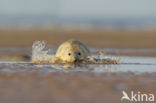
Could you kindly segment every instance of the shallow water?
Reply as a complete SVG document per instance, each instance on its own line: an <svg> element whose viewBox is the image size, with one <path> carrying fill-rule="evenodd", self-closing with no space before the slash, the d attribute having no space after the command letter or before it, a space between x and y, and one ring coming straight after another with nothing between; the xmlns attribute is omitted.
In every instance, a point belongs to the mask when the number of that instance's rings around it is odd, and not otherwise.
<svg viewBox="0 0 156 103"><path fill-rule="evenodd" d="M78 72L76 71L83 72L93 72L97 73L110 72L125 72L142 73L151 73L156 72L156 58L152 57L136 57L124 56L120 56L121 58L121 63L117 64L82 64L78 66L72 65L70 66L71 68L66 69L65 65L61 64L32 64L29 62L22 62L18 61L18 62L13 61L7 62L9 61L1 61L0 64L0 72L31 72L35 71L42 72ZM103 56L106 58L119 58L116 56L108 55L110 56ZM99 55L94 55L95 57Z"/></svg>
<svg viewBox="0 0 156 103"><path fill-rule="evenodd" d="M151 73L156 72L156 58L154 57L150 57L132 56L125 56L115 55L117 56L111 55L99 55L99 53L97 52L101 51L107 54L109 54L109 52L116 52L114 53L119 54L122 52L155 52L155 49L112 49L98 49L92 48L91 51L93 55L91 56L95 57L106 58L111 58L116 59L120 57L121 58L121 62L118 64L82 64L78 66L72 65L70 65L71 68L66 69L65 65L61 64L31 64L30 61L26 60L28 58L20 58L23 56L27 55L31 55L31 49L29 48L0 48L0 72L31 72L35 71L42 72L78 72L76 71L83 72L92 72L96 73L111 72L124 72L143 73ZM50 54L55 54L56 48L54 47L50 47L49 55ZM3 56L7 56L7 60L6 57L2 58ZM10 59L11 61L8 60Z"/></svg>
<svg viewBox="0 0 156 103"><path fill-rule="evenodd" d="M104 103L104 101L111 103L121 103L122 92L123 90L129 93L133 90L137 93L138 90L142 93L151 93L156 94L156 90L155 86L156 82L155 80L156 76L156 58L152 57L129 56L111 55L100 55L100 58L111 58L116 59L121 57L121 63L117 64L83 64L79 66L70 65L72 66L67 70L63 64L32 64L28 55L31 55L31 48L20 49L22 48L15 48L13 49L0 49L0 95L0 99L2 103L18 103L20 102L25 103L27 102L32 103L36 102L37 103L42 103L46 101L46 103L50 103L54 102L61 103L72 103L74 102L79 103L83 102L88 103L94 103L98 101L98 103ZM118 52L114 49L107 51L109 49L102 49L99 51L104 51L104 53L108 54L115 51L116 54L123 52L123 49L118 49ZM90 49L94 57L98 57L99 49ZM49 54L54 54L56 50L57 49L52 48ZM152 51L146 50L145 52L150 52ZM127 50L125 51L131 52L135 52ZM137 49L136 51L140 53Z"/></svg>

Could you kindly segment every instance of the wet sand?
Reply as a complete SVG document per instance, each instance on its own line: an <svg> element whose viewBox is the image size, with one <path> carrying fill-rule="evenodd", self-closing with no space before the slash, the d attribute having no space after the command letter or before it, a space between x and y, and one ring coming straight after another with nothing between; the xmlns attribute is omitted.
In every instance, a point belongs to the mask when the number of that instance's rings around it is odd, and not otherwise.
<svg viewBox="0 0 156 103"><path fill-rule="evenodd" d="M4 47L8 47L13 46L13 47L18 46L18 47L27 46L31 46L33 41L38 40L44 40L48 42L48 44L53 45L58 45L64 41L72 38L80 40L84 42L88 45L92 47L109 48L156 48L156 31L144 30L146 31L140 30L112 30L92 29L87 29L83 30L75 29L62 29L40 30L36 29L28 30L2 30L1 28L0 33L0 46Z"/></svg>
<svg viewBox="0 0 156 103"><path fill-rule="evenodd" d="M43 40L47 42L50 45L58 46L59 45L66 40L71 39L77 39L84 42L86 44L91 47L102 48L138 48L136 49L145 48L156 48L156 31L145 30L112 30L92 29L86 29L82 30L76 29L62 29L58 28L60 29L42 30L35 29L25 30L13 30L9 29L3 30L1 28L0 33L0 47L31 47L32 43L36 40ZM119 55L131 55L150 56L156 56L156 52L144 52L140 53L134 52L136 53L132 53L128 52L130 53L122 53Z"/></svg>
<svg viewBox="0 0 156 103"><path fill-rule="evenodd" d="M53 103L51 102L58 103L98 103L121 103L120 99L121 99L123 90L129 94L132 90L137 93L139 91L142 93L151 93L156 95L156 79L156 73L144 73L138 74L130 72L118 72L114 73L106 72L96 73L85 71L76 71L48 72L42 72L41 69L46 70L44 67L40 68L32 68L33 64L29 66L24 65L18 66L20 65L8 64L4 65L0 64L0 102L5 103ZM67 30L61 29L43 30L39 30L0 30L0 60L3 61L28 61L30 60L29 56L31 55L31 48L33 41L38 40L43 40L47 41L49 46L55 46L55 48L61 43L66 40L70 38L78 39L84 42L91 48L120 48L125 49L129 48L142 49L156 49L156 31L130 31L118 30L110 31L94 29L92 30ZM140 52L123 52L117 53L112 51L105 54L127 55L138 56L151 56L156 57L156 51ZM52 70L53 68L48 67L48 70ZM122 103L129 103L127 100Z"/></svg>
<svg viewBox="0 0 156 103"><path fill-rule="evenodd" d="M149 94L151 93L156 94L156 90L155 86L156 82L155 80L156 76L155 73L151 74L147 74L135 75L132 73L106 73L99 74L83 72L74 72L60 73L62 72L56 73L41 73L37 72L29 73L25 73L19 72L21 73L0 73L0 97L1 103L55 103L107 103L121 103L120 99L121 99L123 90L126 91L129 95L132 90L137 93L139 90L141 93L145 93ZM123 103L129 103L126 99Z"/></svg>

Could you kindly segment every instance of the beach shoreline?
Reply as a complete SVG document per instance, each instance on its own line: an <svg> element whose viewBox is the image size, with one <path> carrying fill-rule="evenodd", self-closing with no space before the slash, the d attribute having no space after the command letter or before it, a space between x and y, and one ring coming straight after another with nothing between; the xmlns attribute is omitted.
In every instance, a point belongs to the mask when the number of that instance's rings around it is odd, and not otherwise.
<svg viewBox="0 0 156 103"><path fill-rule="evenodd" d="M60 28L56 29L49 29L51 30L39 29L22 30L18 29L16 30L10 29L0 30L0 47L3 48L27 48L25 47L31 48L32 45L34 41L41 40L45 40L43 41L47 42L47 45L58 47L61 43L69 39L76 39L81 41L91 48L101 49L105 48L109 48L128 49L148 49L156 49L156 31L144 30L117 30L89 29L63 29ZM124 52L118 53L112 52L106 53L109 54L114 54L136 56L156 56L156 52L154 51L149 51L147 52Z"/></svg>

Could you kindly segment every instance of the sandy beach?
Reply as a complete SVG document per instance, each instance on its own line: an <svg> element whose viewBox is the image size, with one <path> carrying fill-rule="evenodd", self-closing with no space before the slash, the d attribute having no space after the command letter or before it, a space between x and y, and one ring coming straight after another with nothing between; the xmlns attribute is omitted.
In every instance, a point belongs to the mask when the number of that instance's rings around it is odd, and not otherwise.
<svg viewBox="0 0 156 103"><path fill-rule="evenodd" d="M156 76L155 73L151 74L147 74L135 75L134 74L129 72L127 73L106 73L98 74L81 72L57 73L41 73L37 72L27 73L20 73L16 72L18 73L0 73L0 99L2 103L36 103L44 103L42 102L50 103L54 102L61 103L96 103L94 102L103 103L121 103L122 91L124 91L128 93L129 96L132 89L136 94L139 90L141 93L147 93L147 94L151 93L156 94L156 90L155 86L156 82L155 80ZM129 101L125 100L126 101L122 101L124 103L130 103Z"/></svg>
<svg viewBox="0 0 156 103"><path fill-rule="evenodd" d="M122 91L126 91L130 95L130 91L145 93L152 93L156 95L156 90L155 86L156 82L156 73L141 73L137 74L133 72L120 72L120 68L118 72L112 72L96 73L85 71L68 71L64 72L60 70L57 70L53 72L49 72L56 68L48 67L41 67L43 68L36 67L32 64L28 65L17 64L21 61L29 62L31 54L31 48L33 41L40 40L46 41L49 46L52 47L54 46L55 48L64 41L70 39L77 39L83 41L89 48L100 49L107 48L130 49L134 49L138 50L143 49L150 49L155 50L156 46L156 31L143 31L135 30L131 31L121 30L108 30L88 29L84 30L74 29L61 29L41 30L37 29L27 30L2 30L1 28L0 33L0 52L0 61L13 61L18 63L16 64L10 64L6 62L0 64L0 102L5 103L44 103L53 103L51 102L60 103L121 103ZM111 52L107 52L106 54L111 54L121 56L123 55L128 56L141 56L154 57L156 56L156 52L152 51L142 52L116 52L112 50ZM126 99L123 103L130 103ZM152 68L156 65L152 64ZM98 69L98 67L94 69ZM45 72L41 72L45 70Z"/></svg>
<svg viewBox="0 0 156 103"><path fill-rule="evenodd" d="M56 29L47 30L41 29L42 30L37 29L25 30L12 30L10 29L0 30L0 46L5 48L8 47L29 47L31 48L33 42L37 40L42 40L46 41L48 45L56 46L56 47L66 40L71 39L76 39L81 41L85 43L87 46L95 48L120 48L127 49L125 48L132 49L146 49L144 48L151 49L155 49L156 47L156 31L144 30L112 30L92 29L67 29L59 29L54 28ZM140 53L134 52L132 53L128 52L126 53L120 53L120 55L131 55L150 56L156 56L156 52L144 52Z"/></svg>
<svg viewBox="0 0 156 103"><path fill-rule="evenodd" d="M156 103L156 0L0 0L0 103ZM71 39L75 39L72 41L66 41ZM62 42L67 42L62 45Z"/></svg>
<svg viewBox="0 0 156 103"><path fill-rule="evenodd" d="M6 30L0 30L0 46L3 47L14 47L31 46L33 41L38 40L45 40L50 45L58 45L64 41L70 39L76 39L80 40L84 42L89 46L99 48L97 47L106 48L156 48L156 31L144 30L112 30L92 29L69 29L65 29L57 28L59 29L43 30L34 29L30 30Z"/></svg>

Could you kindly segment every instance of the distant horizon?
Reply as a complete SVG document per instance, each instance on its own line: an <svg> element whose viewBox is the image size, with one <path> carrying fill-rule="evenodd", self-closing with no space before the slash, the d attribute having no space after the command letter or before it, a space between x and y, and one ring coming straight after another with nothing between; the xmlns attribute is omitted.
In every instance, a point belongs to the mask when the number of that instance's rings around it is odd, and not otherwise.
<svg viewBox="0 0 156 103"><path fill-rule="evenodd" d="M64 26L63 27L67 26L65 27L84 27L84 28L88 27L113 28L126 28L141 29L145 29L156 28L156 18L154 17L140 17L142 18L134 17L124 18L116 17L118 18L114 17L111 18L107 17L101 17L97 18L91 17L66 17L48 16L36 16L29 15L25 16L13 16L15 17L9 16L0 16L0 28L8 28L6 27L13 28L25 28L29 27L34 28L43 28L53 26L60 27Z"/></svg>
<svg viewBox="0 0 156 103"><path fill-rule="evenodd" d="M75 26L80 25L86 25L98 27L123 27L121 28L128 27L138 28L151 27L156 28L156 0L149 0L151 1L143 0L120 0L116 1L112 0L98 0L94 1L88 0L12 0L14 1L8 0L0 0L0 27L7 26L13 27L17 26L18 27L28 25L41 27L45 25L71 25Z"/></svg>
<svg viewBox="0 0 156 103"><path fill-rule="evenodd" d="M14 1L8 0L0 0L0 15L22 15L26 14L31 15L45 15L43 14L51 15L70 16L74 16L72 15L79 16L96 16L94 17L101 16L106 16L104 15L111 16L125 17L130 16L156 16L156 8L155 3L156 5L156 0L149 0L151 1L143 0L120 0L116 1L112 0L98 0L94 1L88 0L32 0L12 0Z"/></svg>

